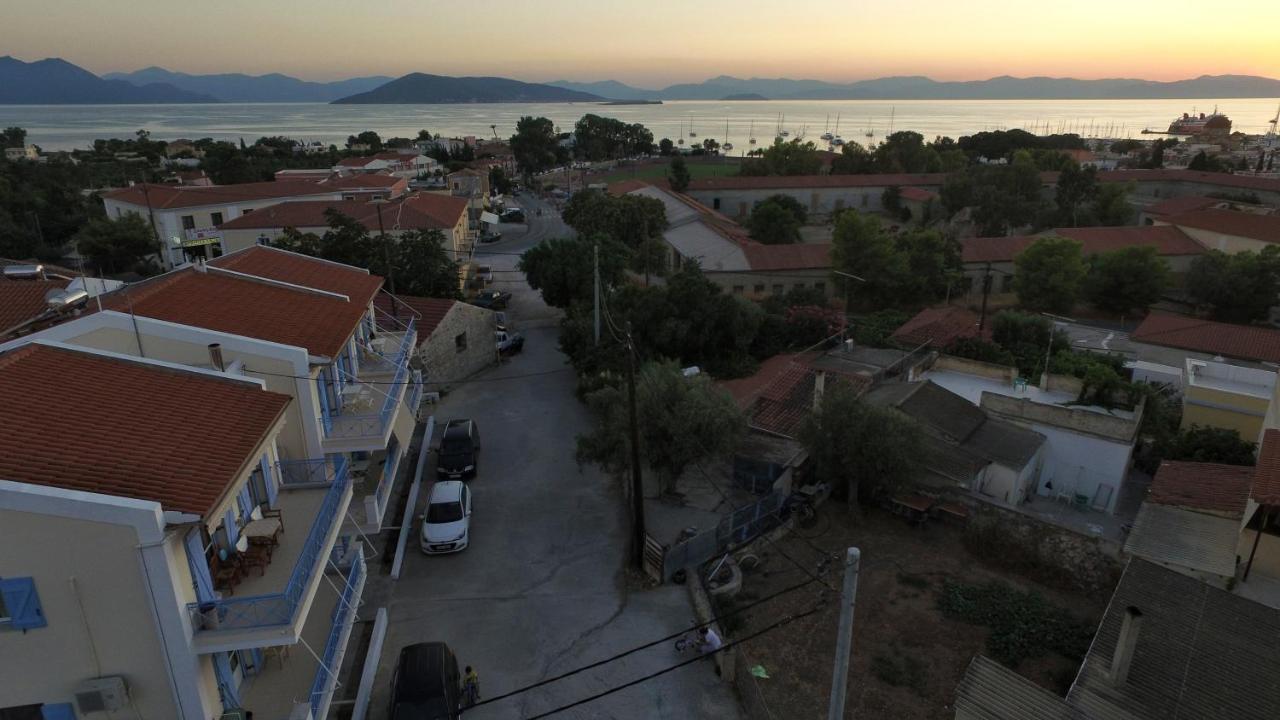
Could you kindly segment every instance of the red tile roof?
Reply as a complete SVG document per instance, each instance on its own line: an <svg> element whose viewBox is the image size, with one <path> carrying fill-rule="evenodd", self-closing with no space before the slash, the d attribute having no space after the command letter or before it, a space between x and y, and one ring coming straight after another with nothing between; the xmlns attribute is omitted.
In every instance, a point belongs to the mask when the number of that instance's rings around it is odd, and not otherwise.
<svg viewBox="0 0 1280 720"><path fill-rule="evenodd" d="M1233 358L1263 362L1280 362L1280 330L1224 323L1183 316L1152 312L1130 336L1131 340Z"/></svg>
<svg viewBox="0 0 1280 720"><path fill-rule="evenodd" d="M29 397L31 402L0 402L0 477L15 481L159 502L167 510L207 515L219 505L232 483L259 458L259 447L277 423L292 398L237 381L31 343L0 356L0 397Z"/></svg>
<svg viewBox="0 0 1280 720"><path fill-rule="evenodd" d="M379 173L362 173L337 177L329 177L315 184L323 188L338 191L379 190L390 190L396 194L408 187L408 179Z"/></svg>
<svg viewBox="0 0 1280 720"><path fill-rule="evenodd" d="M230 220L220 226L223 230L281 228L320 228L328 226L325 210L332 208L354 219L370 231L379 231L378 205L366 200L321 200L282 202ZM387 201L381 205L383 227L388 231L427 229L453 229L466 215L468 203L466 198L434 193L415 193Z"/></svg>
<svg viewBox="0 0 1280 720"><path fill-rule="evenodd" d="M1041 238L1056 235L1081 242L1081 253L1086 256L1108 252L1129 247L1155 247L1161 256L1199 255L1208 252L1205 248L1176 227L1166 225L1152 226L1066 228L1055 229L1042 235L961 239L962 262L968 263L991 262L1009 262L1033 243Z"/></svg>
<svg viewBox="0 0 1280 720"><path fill-rule="evenodd" d="M309 180L286 180L288 181L263 182L210 186L182 186L147 184L145 192L143 183L103 193L102 198L130 203L140 207L147 207L148 197L153 209L169 209L215 205L309 196L322 196L331 194L337 190Z"/></svg>
<svg viewBox="0 0 1280 720"><path fill-rule="evenodd" d="M792 354L785 353L776 355L765 360L761 364L756 373L748 377L719 381L717 385L728 391L740 408L747 408L764 389L780 376L793 362L802 361L803 355L799 353Z"/></svg>
<svg viewBox="0 0 1280 720"><path fill-rule="evenodd" d="M755 400L751 403L747 412L750 427L769 433L792 438L796 437L804 420L813 410L817 377L821 371L824 376L824 386L828 389L839 383L847 384L860 394L866 391L873 381L866 376L832 372L826 372L815 369L809 363L815 355L795 356L783 367L771 368L772 378L758 390Z"/></svg>
<svg viewBox="0 0 1280 720"><path fill-rule="evenodd" d="M831 257L831 244L823 243L804 243L777 245L768 245L755 242L743 242L742 249L751 271L801 270L806 269L828 269L832 268Z"/></svg>
<svg viewBox="0 0 1280 720"><path fill-rule="evenodd" d="M1178 226L1198 229L1270 243L1280 243L1280 215L1264 215L1221 209L1203 209L1162 218L1162 221Z"/></svg>
<svg viewBox="0 0 1280 720"><path fill-rule="evenodd" d="M1223 202L1222 200L1198 195L1185 195L1164 200L1145 207L1142 211L1148 215L1174 215L1186 212L1201 210L1209 208Z"/></svg>
<svg viewBox="0 0 1280 720"><path fill-rule="evenodd" d="M41 314L49 308L45 295L51 291L66 289L70 281L62 279L28 280L8 280L0 277L0 333L32 319Z"/></svg>
<svg viewBox="0 0 1280 720"><path fill-rule="evenodd" d="M824 175L792 176L718 176L691 180L688 187L689 191L710 190L736 190L802 188L875 187L899 186L904 187L914 186L941 187L948 175L940 173L927 174Z"/></svg>
<svg viewBox="0 0 1280 720"><path fill-rule="evenodd" d="M376 156L358 156L356 157L352 157L342 158L337 164L338 166L345 167L363 167L378 159Z"/></svg>
<svg viewBox="0 0 1280 720"><path fill-rule="evenodd" d="M460 303L456 300L402 295L396 295L394 299L399 301L399 305L386 293L379 295L374 301L375 306L385 313L394 317L398 314L402 321L407 321L410 314L416 314L417 345L420 345L428 339L452 308Z"/></svg>
<svg viewBox="0 0 1280 720"><path fill-rule="evenodd" d="M1245 510L1255 472L1255 467L1212 463L1176 461L1164 461L1160 465L1151 483L1146 501L1158 504L1241 517Z"/></svg>
<svg viewBox="0 0 1280 720"><path fill-rule="evenodd" d="M932 200L936 200L940 197L937 193L918 187L904 187L900 189L900 199L919 202L926 202Z"/></svg>
<svg viewBox="0 0 1280 720"><path fill-rule="evenodd" d="M902 325L891 335L892 339L913 348L927 343L933 348L943 348L949 345L956 339L964 337L977 337L979 316L965 308L957 306L946 306L939 308L926 308Z"/></svg>
<svg viewBox="0 0 1280 720"><path fill-rule="evenodd" d="M367 310L367 303L353 302L305 290L290 289L265 280L247 279L219 272L214 267L203 273L188 267L138 283L101 297L104 309L135 313L140 316L305 348L313 355L335 357L356 328Z"/></svg>
<svg viewBox="0 0 1280 720"><path fill-rule="evenodd" d="M1280 429L1266 429L1263 434L1263 438L1258 457L1251 493L1253 499L1260 504L1276 506L1280 504Z"/></svg>
<svg viewBox="0 0 1280 720"><path fill-rule="evenodd" d="M292 284L346 295L353 303L365 306L371 301L383 284L383 277L371 274L364 269L265 246L256 245L209 261L211 266L271 279Z"/></svg>

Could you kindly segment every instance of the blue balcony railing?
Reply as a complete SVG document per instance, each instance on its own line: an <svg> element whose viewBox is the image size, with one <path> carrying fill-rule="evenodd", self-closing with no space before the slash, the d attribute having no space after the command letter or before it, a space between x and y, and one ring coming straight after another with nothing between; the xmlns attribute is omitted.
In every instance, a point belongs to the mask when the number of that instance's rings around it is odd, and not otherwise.
<svg viewBox="0 0 1280 720"><path fill-rule="evenodd" d="M387 331L401 334L400 343L390 351L386 353L371 351L362 358L360 364L361 373L390 373L400 366L406 365L416 344L416 318L411 317L402 330L393 330Z"/></svg>
<svg viewBox="0 0 1280 720"><path fill-rule="evenodd" d="M406 397L407 404L411 412L416 415L420 406L424 390L424 380L420 370L413 371L408 394Z"/></svg>
<svg viewBox="0 0 1280 720"><path fill-rule="evenodd" d="M336 677L345 651L343 637L354 618L358 594L365 576L366 568L362 554L356 553L356 560L349 571L346 584L333 614L331 627L311 689L310 700L313 717L318 718L324 717L324 712L336 685Z"/></svg>
<svg viewBox="0 0 1280 720"><path fill-rule="evenodd" d="M224 598L210 603L191 603L187 606L197 632L259 628L291 623L313 577L322 570L327 557L324 546L330 531L340 521L339 512L342 501L350 486L347 458L340 456L334 456L324 464L332 466L333 479L322 501L283 592L256 596Z"/></svg>
<svg viewBox="0 0 1280 720"><path fill-rule="evenodd" d="M339 460L344 466L347 462L344 457L335 455L328 458L297 460L283 460L276 463L277 475L282 486L289 488L328 486L333 482L336 476Z"/></svg>
<svg viewBox="0 0 1280 720"><path fill-rule="evenodd" d="M320 419L326 439L368 438L381 437L394 417L398 405L404 396L410 381L409 369L407 365L399 365L391 382L379 388L386 394L379 413L328 415L322 415Z"/></svg>
<svg viewBox="0 0 1280 720"><path fill-rule="evenodd" d="M390 491L395 482L398 464L403 453L397 448L387 458L379 484L375 490L375 494L379 515L385 511Z"/></svg>

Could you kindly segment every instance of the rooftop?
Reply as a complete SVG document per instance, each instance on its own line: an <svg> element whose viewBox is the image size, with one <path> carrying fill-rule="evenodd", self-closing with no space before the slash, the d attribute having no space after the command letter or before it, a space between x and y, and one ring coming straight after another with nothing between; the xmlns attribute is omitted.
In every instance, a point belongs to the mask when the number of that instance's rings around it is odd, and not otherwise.
<svg viewBox="0 0 1280 720"><path fill-rule="evenodd" d="M1188 386L1200 387L1248 396L1269 401L1273 395L1277 377L1275 369L1258 369L1210 361L1187 358L1186 362Z"/></svg>
<svg viewBox="0 0 1280 720"><path fill-rule="evenodd" d="M391 317L398 313L402 318L409 313L416 313L417 343L419 346L428 339L436 328L454 306L460 304L458 300L400 295L393 296L381 294L373 301L376 307Z"/></svg>
<svg viewBox="0 0 1280 720"><path fill-rule="evenodd" d="M1037 240L1056 235L1081 242L1081 254L1088 256L1130 247L1155 247L1161 256L1201 255L1207 252L1205 248L1176 227L1164 225L1150 226L1069 228L1059 228L1040 235L975 238L961 239L962 261L966 263L991 262L1009 262Z"/></svg>
<svg viewBox="0 0 1280 720"><path fill-rule="evenodd" d="M65 289L70 281L59 278L37 279L7 279L0 275L0 334L40 315L50 308L45 297L50 291L59 291Z"/></svg>
<svg viewBox="0 0 1280 720"><path fill-rule="evenodd" d="M362 200L317 200L282 202L230 220L219 226L225 230L244 229L305 228L325 228L329 223L324 213L331 208L355 220L373 233L384 229L390 233L408 230L453 229L465 215L468 205L466 198L434 193L414 193L380 203ZM380 228L378 214L381 206L382 224Z"/></svg>
<svg viewBox="0 0 1280 720"><path fill-rule="evenodd" d="M774 245L768 245L755 242L746 242L741 245L750 271L800 270L805 269L831 269L831 243L805 243Z"/></svg>
<svg viewBox="0 0 1280 720"><path fill-rule="evenodd" d="M1131 340L1244 360L1263 362L1280 362L1280 330L1218 322L1191 317L1152 312L1130 336Z"/></svg>
<svg viewBox="0 0 1280 720"><path fill-rule="evenodd" d="M1201 210L1213 207L1223 202L1223 200L1200 195L1186 195L1166 199L1147 206L1142 211L1148 215L1176 215L1182 213Z"/></svg>
<svg viewBox="0 0 1280 720"><path fill-rule="evenodd" d="M356 303L365 305L376 295L383 283L383 278L371 274L365 269L266 246L255 245L217 258L208 263L213 266L283 282L345 295Z"/></svg>
<svg viewBox="0 0 1280 720"><path fill-rule="evenodd" d="M133 204L144 208L149 204L156 209L170 209L231 204L242 202L312 196L320 197L332 194L334 190L314 181L290 180L274 182L262 182L209 186L185 186L157 184L137 184L124 188L103 193L102 198Z"/></svg>
<svg viewBox="0 0 1280 720"><path fill-rule="evenodd" d="M1211 208L1183 213L1163 218L1162 221L1177 226L1198 229L1270 243L1280 243L1280 215L1266 215Z"/></svg>
<svg viewBox="0 0 1280 720"><path fill-rule="evenodd" d="M1163 461L1157 471L1150 486L1146 502L1218 514L1238 519L1244 515L1255 470L1254 466L1243 466L1182 461Z"/></svg>
<svg viewBox="0 0 1280 720"><path fill-rule="evenodd" d="M33 343L0 355L0 396L8 398L30 397L32 401L0 403L0 477L15 481L159 502L165 509L205 515L215 508L245 467L259 459L253 453L274 428L291 398L263 390L256 384Z"/></svg>
<svg viewBox="0 0 1280 720"><path fill-rule="evenodd" d="M963 337L977 337L979 316L968 309L958 306L946 306L939 308L925 308L901 326L891 335L892 339L905 346L916 347L927 344L931 347L942 348Z"/></svg>
<svg viewBox="0 0 1280 720"><path fill-rule="evenodd" d="M1272 428L1264 430L1251 491L1251 497L1260 504L1276 506L1280 504L1280 430Z"/></svg>

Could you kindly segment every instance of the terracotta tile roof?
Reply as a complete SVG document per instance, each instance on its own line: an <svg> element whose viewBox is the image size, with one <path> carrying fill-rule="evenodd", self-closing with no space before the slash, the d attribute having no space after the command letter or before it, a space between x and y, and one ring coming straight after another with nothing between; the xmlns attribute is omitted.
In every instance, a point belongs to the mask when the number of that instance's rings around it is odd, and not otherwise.
<svg viewBox="0 0 1280 720"><path fill-rule="evenodd" d="M377 159L376 156L359 156L357 157L349 157L341 159L337 164L338 166L345 167L363 167Z"/></svg>
<svg viewBox="0 0 1280 720"><path fill-rule="evenodd" d="M406 189L408 185L408 179L379 173L364 173L360 174L348 175L340 177L329 177L317 183L319 187L337 191L374 190L394 190L402 185Z"/></svg>
<svg viewBox="0 0 1280 720"><path fill-rule="evenodd" d="M938 308L926 308L902 325L890 337L902 344L913 348L928 343L930 347L942 348L963 337L977 337L979 316L965 308L957 306L946 306Z"/></svg>
<svg viewBox="0 0 1280 720"><path fill-rule="evenodd" d="M667 186L665 182L660 184L646 180L636 179L626 179L617 181L608 184L607 189L608 193L615 196L620 196L649 186L659 187L665 190Z"/></svg>
<svg viewBox="0 0 1280 720"><path fill-rule="evenodd" d="M896 186L906 187L913 186L941 187L948 175L940 173L928 174L891 174L845 175L771 176L720 176L690 180L689 191L712 190L735 190L801 188L877 187Z"/></svg>
<svg viewBox="0 0 1280 720"><path fill-rule="evenodd" d="M755 242L744 242L742 248L751 271L797 270L806 269L831 269L831 243L803 243L780 245L768 245Z"/></svg>
<svg viewBox="0 0 1280 720"><path fill-rule="evenodd" d="M217 506L234 480L259 457L254 452L274 428L292 398L237 381L31 343L0 356L0 397L31 397L31 402L0 402L0 477L15 481L159 502L165 509L207 515Z"/></svg>
<svg viewBox="0 0 1280 720"><path fill-rule="evenodd" d="M332 296L283 287L267 281L241 278L219 272L214 267L205 273L187 267L138 283L101 297L104 308L170 322L235 334L307 349L311 354L332 357L337 355L356 328L367 310L367 303L345 301Z"/></svg>
<svg viewBox="0 0 1280 720"><path fill-rule="evenodd" d="M252 246L209 261L210 266L217 267L302 286L347 295L354 303L364 306L371 301L383 284L383 278L369 273L367 270L266 246Z"/></svg>
<svg viewBox="0 0 1280 720"><path fill-rule="evenodd" d="M920 202L926 202L930 200L936 200L940 197L937 193L918 187L904 187L900 189L900 197L905 200Z"/></svg>
<svg viewBox="0 0 1280 720"><path fill-rule="evenodd" d="M1263 362L1280 362L1280 330L1224 323L1183 316L1152 312L1130 336L1132 340L1244 360Z"/></svg>
<svg viewBox="0 0 1280 720"><path fill-rule="evenodd" d="M760 389L754 402L750 405L747 413L750 427L769 433L792 438L796 437L805 418L812 412L817 378L820 371L809 365L810 355L792 361L774 374L772 379ZM844 383L853 388L860 395L872 385L869 377L832 372L825 372L824 386L829 389L838 383Z"/></svg>
<svg viewBox="0 0 1280 720"><path fill-rule="evenodd" d="M1148 215L1173 215L1210 208L1223 202L1222 200L1199 195L1187 195L1167 199L1144 207L1143 212Z"/></svg>
<svg viewBox="0 0 1280 720"><path fill-rule="evenodd" d="M366 200L320 200L283 202L225 222L220 227L225 230L280 228L322 228L328 225L325 213L330 207L355 220L372 232L379 232L378 205ZM414 193L382 203L382 225L388 232L406 230L429 229L451 230L464 218L469 201L465 198L433 193Z"/></svg>
<svg viewBox="0 0 1280 720"><path fill-rule="evenodd" d="M317 182L305 180L288 180L275 182L263 182L209 186L184 186L148 184L145 194L141 184L102 193L104 198L146 207L148 194L153 209L171 209L267 200L311 196L323 196L333 193L335 189L326 187Z"/></svg>
<svg viewBox="0 0 1280 720"><path fill-rule="evenodd" d="M374 301L375 307L391 316L398 313L402 321L407 321L409 314L416 314L417 345L420 345L430 337L436 328L454 306L460 304L458 300L401 295L396 295L394 299L399 301L399 306L388 293L378 294Z"/></svg>
<svg viewBox="0 0 1280 720"><path fill-rule="evenodd" d="M46 294L53 290L63 290L68 286L69 281L57 278L41 280L7 280L0 276L0 333L34 318L48 309Z"/></svg>
<svg viewBox="0 0 1280 720"><path fill-rule="evenodd" d="M1223 209L1205 209L1164 217L1163 221L1178 226L1198 229L1270 243L1280 243L1280 215L1263 215Z"/></svg>
<svg viewBox="0 0 1280 720"><path fill-rule="evenodd" d="M1214 186L1280 192L1280 179L1233 174L1171 169L1160 169L1156 170L1126 170L1100 171L1097 178L1103 182L1188 182ZM1052 174L1056 183L1056 173Z"/></svg>
<svg viewBox="0 0 1280 720"><path fill-rule="evenodd" d="M719 386L728 391L740 408L747 408L762 391L783 373L793 362L802 360L802 354L783 353L774 356L763 361L755 374L747 377L716 382Z"/></svg>
<svg viewBox="0 0 1280 720"><path fill-rule="evenodd" d="M1251 492L1252 498L1258 503L1268 505L1280 505L1280 429L1266 429L1263 434L1263 438L1256 465Z"/></svg>
<svg viewBox="0 0 1280 720"><path fill-rule="evenodd" d="M1104 253L1128 247L1155 247L1161 256L1199 255L1208 252L1205 248L1176 227L1166 225L1152 226L1064 228L1059 228L1040 235L978 238L961 239L962 262L968 263L989 262L1009 262L1033 243L1041 238L1056 235L1080 242L1082 254L1086 256Z"/></svg>
<svg viewBox="0 0 1280 720"><path fill-rule="evenodd" d="M1161 463L1150 485L1146 502L1241 517L1245 510L1255 470L1253 466L1244 466L1182 461L1166 461Z"/></svg>

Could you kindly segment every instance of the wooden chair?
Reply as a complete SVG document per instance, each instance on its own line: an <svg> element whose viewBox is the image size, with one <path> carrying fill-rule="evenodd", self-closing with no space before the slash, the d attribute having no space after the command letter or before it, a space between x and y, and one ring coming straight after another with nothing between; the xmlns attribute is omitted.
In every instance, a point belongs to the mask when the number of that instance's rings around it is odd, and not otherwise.
<svg viewBox="0 0 1280 720"><path fill-rule="evenodd" d="M262 544L255 543L249 545L248 549L239 555L247 573L248 569L256 567L259 571L260 577L265 575L265 568L270 562L270 547Z"/></svg>
<svg viewBox="0 0 1280 720"><path fill-rule="evenodd" d="M284 533L284 525L283 521L282 510L269 508L264 505L261 509L262 516L265 518L274 518L280 521L280 532Z"/></svg>
<svg viewBox="0 0 1280 720"><path fill-rule="evenodd" d="M234 595L234 588L242 578L242 568L233 556L223 559L216 554L212 560L213 565L212 572L215 589L226 592L228 596Z"/></svg>

